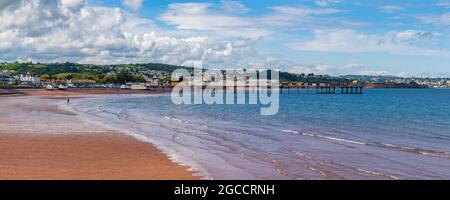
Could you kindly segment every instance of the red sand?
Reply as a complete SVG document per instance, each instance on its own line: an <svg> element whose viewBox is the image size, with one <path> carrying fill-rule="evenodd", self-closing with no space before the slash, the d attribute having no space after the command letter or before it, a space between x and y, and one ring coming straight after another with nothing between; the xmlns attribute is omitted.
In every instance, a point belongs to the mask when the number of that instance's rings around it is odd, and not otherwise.
<svg viewBox="0 0 450 200"><path fill-rule="evenodd" d="M74 113L69 113L58 109L47 104L48 98L61 98L68 97L73 98L77 95L91 94L141 93L146 91L85 90L65 91L30 90L25 92L31 97L0 96L0 147L0 179L28 180L32 179L45 180L53 179L74 180L124 180L147 179L153 180L188 179L199 179L184 167L174 163L151 144L139 141L134 138L85 122L81 123ZM45 129L47 120L52 125ZM51 129L51 127L64 127L59 129Z"/></svg>
<svg viewBox="0 0 450 200"><path fill-rule="evenodd" d="M0 136L0 179L28 180L32 179L45 180L51 179L76 180L124 180L149 179L153 180L182 179L199 179L195 177L186 168L173 163L164 155L158 150L151 145L120 134L82 134L60 135L45 135L39 136L23 134L6 134L2 133Z"/></svg>

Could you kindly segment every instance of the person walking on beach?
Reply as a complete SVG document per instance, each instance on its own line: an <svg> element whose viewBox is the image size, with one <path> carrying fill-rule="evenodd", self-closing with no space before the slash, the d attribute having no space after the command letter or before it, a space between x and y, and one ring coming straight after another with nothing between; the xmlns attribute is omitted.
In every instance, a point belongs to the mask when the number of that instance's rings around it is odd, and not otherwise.
<svg viewBox="0 0 450 200"><path fill-rule="evenodd" d="M70 99L67 99L67 104L71 103L70 102Z"/></svg>

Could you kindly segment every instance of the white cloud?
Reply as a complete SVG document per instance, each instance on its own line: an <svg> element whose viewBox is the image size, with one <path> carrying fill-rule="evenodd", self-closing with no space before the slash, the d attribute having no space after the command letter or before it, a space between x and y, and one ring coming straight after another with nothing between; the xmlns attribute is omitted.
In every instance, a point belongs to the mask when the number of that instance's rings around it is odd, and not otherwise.
<svg viewBox="0 0 450 200"><path fill-rule="evenodd" d="M240 18L229 15L217 14L207 11L213 4L205 3L173 3L175 4L170 4L168 9L165 13L161 15L160 19L167 23L175 26L180 29L212 30L219 30L224 29L230 27L243 27L251 25L249 22Z"/></svg>
<svg viewBox="0 0 450 200"><path fill-rule="evenodd" d="M315 0L315 4L321 7L325 7L329 6L333 4L341 3L341 0Z"/></svg>
<svg viewBox="0 0 450 200"><path fill-rule="evenodd" d="M412 44L419 41L429 41L433 39L433 38L439 34L436 33L418 30L404 30L406 31L391 32L389 35L392 43L397 44Z"/></svg>
<svg viewBox="0 0 450 200"><path fill-rule="evenodd" d="M284 6L274 6L276 7L272 7L272 9L279 12L280 13L293 15L298 16L313 16L324 15L340 13L341 11L337 9L329 8L322 8L318 9L314 8L298 7Z"/></svg>
<svg viewBox="0 0 450 200"><path fill-rule="evenodd" d="M344 75L372 75L376 76L383 75L396 75L392 71L385 69L387 67L377 66L373 66L365 64L357 63L353 63L345 65L343 68L339 69L339 74Z"/></svg>
<svg viewBox="0 0 450 200"><path fill-rule="evenodd" d="M243 3L239 1L227 0L221 0L221 5L224 10L229 12L238 13L244 13L250 11L250 9L243 4Z"/></svg>
<svg viewBox="0 0 450 200"><path fill-rule="evenodd" d="M382 35L368 34L360 33L354 30L345 29L343 30L319 30L315 31L315 36L313 40L305 41L299 44L294 44L292 48L302 51L332 52L353 53L376 52L382 52L391 54L404 55L436 56L450 56L450 52L446 50L439 50L422 47L422 44L426 45L436 35L432 33L418 30L409 30L394 32L389 32Z"/></svg>
<svg viewBox="0 0 450 200"><path fill-rule="evenodd" d="M344 66L344 68L349 69L353 69L366 67L366 66L365 64L355 63L350 63L352 64L348 64Z"/></svg>
<svg viewBox="0 0 450 200"><path fill-rule="evenodd" d="M445 26L450 25L450 12L439 15L427 15L419 16L418 19L423 23L437 25L443 25Z"/></svg>
<svg viewBox="0 0 450 200"><path fill-rule="evenodd" d="M302 73L308 74L309 73L322 74L326 74L333 73L334 68L330 65L324 64L318 64L316 65L298 65L290 66L287 71L287 72L299 74Z"/></svg>
<svg viewBox="0 0 450 200"><path fill-rule="evenodd" d="M439 0L437 3L438 6L446 7L450 7L450 0Z"/></svg>
<svg viewBox="0 0 450 200"><path fill-rule="evenodd" d="M378 8L383 12L388 13L393 13L398 12L403 10L405 9L401 6L397 5L385 5Z"/></svg>
<svg viewBox="0 0 450 200"><path fill-rule="evenodd" d="M265 60L264 62L260 64L261 68L265 68L268 66L273 66L277 68L277 69L281 69L288 72L293 73L299 74L303 73L308 74L308 73L323 74L338 74L339 69L332 65L324 63L314 64L307 64L299 62L295 62L290 60L287 60L271 56L266 56Z"/></svg>
<svg viewBox="0 0 450 200"><path fill-rule="evenodd" d="M0 12L0 60L29 60L43 62L64 62L69 61L87 63L127 63L158 62L182 65L191 64L197 61L201 61L208 65L226 65L241 62L242 58L252 53L252 41L240 39L219 40L205 36L167 36L151 20L140 18L135 15L117 8L91 6L83 0L23 0L11 6L5 6Z"/></svg>
<svg viewBox="0 0 450 200"><path fill-rule="evenodd" d="M385 70L362 70L358 71L355 71L351 74L356 75L363 75L380 76L393 75L393 73L389 71Z"/></svg>
<svg viewBox="0 0 450 200"><path fill-rule="evenodd" d="M61 0L61 3L63 7L69 8L78 7L84 4L85 3L84 0Z"/></svg>
<svg viewBox="0 0 450 200"><path fill-rule="evenodd" d="M143 0L123 0L123 4L135 10L137 10L141 8L143 3Z"/></svg>
<svg viewBox="0 0 450 200"><path fill-rule="evenodd" d="M175 3L168 6L168 10L159 17L160 20L181 30L207 31L212 32L217 35L230 36L235 36L256 39L270 35L271 32L282 32L282 30L305 30L313 27L318 28L341 26L342 27L354 27L362 24L359 23L328 16L340 13L343 11L330 8L312 8L304 7L278 6L270 7L271 11L265 14L253 16L244 16L234 13L230 13L223 9L217 9L214 4L208 3Z"/></svg>

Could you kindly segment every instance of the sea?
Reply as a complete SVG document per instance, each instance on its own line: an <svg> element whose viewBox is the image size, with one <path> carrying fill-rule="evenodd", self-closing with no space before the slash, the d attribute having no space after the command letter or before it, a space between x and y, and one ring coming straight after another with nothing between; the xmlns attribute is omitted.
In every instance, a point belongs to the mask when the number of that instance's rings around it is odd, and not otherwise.
<svg viewBox="0 0 450 200"><path fill-rule="evenodd" d="M328 180L354 179L358 180L397 179L450 179L450 89L366 89L362 95L327 94L316 94L313 90L307 93L294 90L289 93L280 94L280 107L277 115L265 116L260 114L261 105L174 105L169 94L133 95L110 95L76 99L72 100L70 106L81 118L118 130L154 145L167 155L175 162L187 166L195 173L205 179L258 179L283 180L287 179Z"/></svg>

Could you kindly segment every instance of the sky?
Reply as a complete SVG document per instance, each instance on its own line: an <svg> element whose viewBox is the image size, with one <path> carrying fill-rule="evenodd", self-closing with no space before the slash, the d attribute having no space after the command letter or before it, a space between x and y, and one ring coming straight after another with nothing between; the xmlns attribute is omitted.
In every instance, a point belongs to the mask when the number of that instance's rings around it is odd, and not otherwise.
<svg viewBox="0 0 450 200"><path fill-rule="evenodd" d="M211 68L272 68L295 73L309 73L339 75L351 74L413 76L450 76L450 0L383 0L377 1L355 0L241 0L200 0L180 1L158 0L0 0L0 62L22 61L45 62L73 62L95 64L141 63L153 62L189 66L202 65Z"/></svg>

